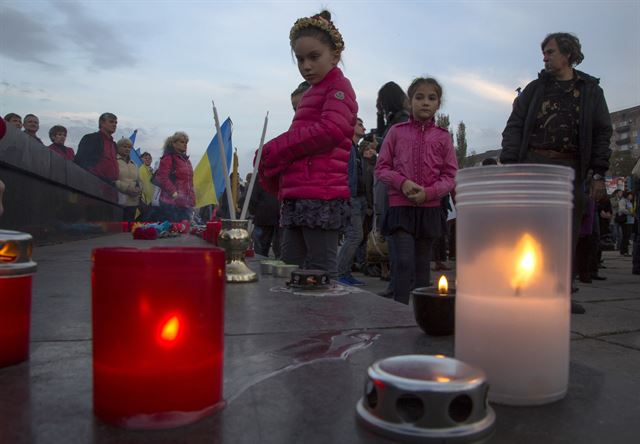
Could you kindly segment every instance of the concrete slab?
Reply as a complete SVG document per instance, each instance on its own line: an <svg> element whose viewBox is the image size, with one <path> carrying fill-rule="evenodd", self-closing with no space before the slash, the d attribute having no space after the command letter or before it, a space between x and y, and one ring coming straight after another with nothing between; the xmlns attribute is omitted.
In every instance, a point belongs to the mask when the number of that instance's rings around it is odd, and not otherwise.
<svg viewBox="0 0 640 444"><path fill-rule="evenodd" d="M492 442L531 442L546 443L550 442L575 443L627 443L636 442L640 432L640 424L638 420L637 396L640 391L640 379L636 373L636 369L640 368L640 354L621 347L593 340L571 342L570 384L568 394L563 400L545 406L516 408L494 405L497 416L498 426Z"/></svg>
<svg viewBox="0 0 640 444"><path fill-rule="evenodd" d="M629 333L604 336L597 339L606 342L620 345L640 351L640 332L633 332Z"/></svg>
<svg viewBox="0 0 640 444"><path fill-rule="evenodd" d="M609 302L607 302L607 306L612 307L638 312L640 312L640 298L635 298L630 300L624 300Z"/></svg>
<svg viewBox="0 0 640 444"><path fill-rule="evenodd" d="M610 306L606 303L585 303L584 306L587 312L588 316L582 315L576 316L575 314L571 319L571 331L585 336L594 337L610 334L634 331L640 330L640 316L635 312Z"/></svg>

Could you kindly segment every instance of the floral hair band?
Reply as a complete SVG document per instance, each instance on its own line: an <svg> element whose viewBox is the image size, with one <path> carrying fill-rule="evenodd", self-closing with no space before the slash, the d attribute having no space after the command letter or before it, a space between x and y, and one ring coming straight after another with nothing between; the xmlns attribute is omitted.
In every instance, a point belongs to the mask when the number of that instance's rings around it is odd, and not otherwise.
<svg viewBox="0 0 640 444"><path fill-rule="evenodd" d="M313 15L315 16L301 18L296 21L290 31L290 42L292 46L295 40L297 33L303 29L310 27L314 27L327 32L336 48L341 53L344 49L345 45L342 36L339 31L332 22L319 15Z"/></svg>

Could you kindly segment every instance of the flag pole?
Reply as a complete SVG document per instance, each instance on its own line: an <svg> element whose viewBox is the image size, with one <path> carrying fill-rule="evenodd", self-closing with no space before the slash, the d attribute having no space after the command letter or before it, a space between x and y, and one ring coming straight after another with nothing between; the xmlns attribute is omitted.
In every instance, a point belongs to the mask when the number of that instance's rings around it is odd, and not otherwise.
<svg viewBox="0 0 640 444"><path fill-rule="evenodd" d="M229 209L230 219L236 219L235 205L233 204L232 197L232 193L229 175L226 160L225 149L220 127L218 115L215 105L214 101L212 99L212 103L214 118L217 134L218 143L222 169L224 175L226 192Z"/></svg>
<svg viewBox="0 0 640 444"><path fill-rule="evenodd" d="M247 212L249 203L252 193L256 179L259 165L261 159L262 151L268 123L268 119L269 111L267 111L264 122L261 138L251 179L246 193L240 218L244 220Z"/></svg>
<svg viewBox="0 0 640 444"><path fill-rule="evenodd" d="M234 204L234 208L238 208L237 206L238 200L239 176L238 169L239 165L237 152L237 148L234 148L232 166L231 181L232 199Z"/></svg>

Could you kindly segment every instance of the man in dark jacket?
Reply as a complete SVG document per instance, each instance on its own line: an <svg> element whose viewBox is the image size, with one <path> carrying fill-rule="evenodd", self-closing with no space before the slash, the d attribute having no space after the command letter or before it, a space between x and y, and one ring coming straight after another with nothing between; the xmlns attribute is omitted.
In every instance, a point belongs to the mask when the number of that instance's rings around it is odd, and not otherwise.
<svg viewBox="0 0 640 444"><path fill-rule="evenodd" d="M87 134L83 136L78 146L78 150L75 159L75 163L107 182L113 184L118 178L119 171L116 154L116 144L111 136L115 133L117 126L117 117L111 113L103 113L99 118L99 131L94 133Z"/></svg>
<svg viewBox="0 0 640 444"><path fill-rule="evenodd" d="M575 172L574 191L573 235L572 242L574 251L588 193L598 201L606 194L604 175L608 168L611 151L609 147L612 129L608 108L598 79L574 69L584 58L579 40L576 36L566 33L554 33L547 36L541 45L545 67L536 80L528 84L514 102L513 109L503 133L501 159L502 164L523 162L562 165L573 168ZM583 313L584 309L576 303L572 303L572 313Z"/></svg>

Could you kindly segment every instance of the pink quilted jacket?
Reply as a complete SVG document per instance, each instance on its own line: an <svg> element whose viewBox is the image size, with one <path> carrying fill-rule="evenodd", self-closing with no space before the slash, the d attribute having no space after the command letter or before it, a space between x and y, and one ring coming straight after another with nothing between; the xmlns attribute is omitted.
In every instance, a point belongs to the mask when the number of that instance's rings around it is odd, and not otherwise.
<svg viewBox="0 0 640 444"><path fill-rule="evenodd" d="M321 82L311 87L304 95L300 102L289 130L265 144L259 168L259 175L261 183L266 190L273 194L278 194L278 199L314 199L329 200L341 198L348 199L350 195L348 184L348 163L358 108L355 95L350 83L337 66L331 70Z"/></svg>
<svg viewBox="0 0 640 444"><path fill-rule="evenodd" d="M389 207L416 205L403 195L401 188L403 183L407 178L425 188L427 199L419 206L424 207L436 207L440 205L440 199L455 188L455 176L458 168L456 156L449 132L445 129L435 126L433 119L428 122L419 122L412 119L407 122L394 125L389 131L385 138L379 154L375 168L375 176L388 186Z"/></svg>

